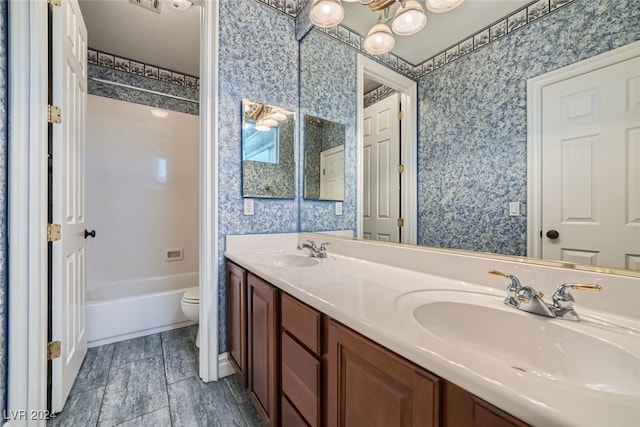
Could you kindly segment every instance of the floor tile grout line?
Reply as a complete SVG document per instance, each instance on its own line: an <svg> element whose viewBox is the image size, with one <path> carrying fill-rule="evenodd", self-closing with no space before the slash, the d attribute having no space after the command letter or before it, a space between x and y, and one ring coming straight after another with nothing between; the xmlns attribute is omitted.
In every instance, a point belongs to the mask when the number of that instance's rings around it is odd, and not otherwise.
<svg viewBox="0 0 640 427"><path fill-rule="evenodd" d="M102 398L101 398L99 407L98 408L98 413L96 419L96 427L98 426L102 409L104 404L104 401L106 393L110 375L115 355L116 344L114 344L112 349L110 361L109 365L109 369L108 369L102 394Z"/></svg>
<svg viewBox="0 0 640 427"><path fill-rule="evenodd" d="M167 375L167 371L165 358L164 345L163 346L164 341L161 335L161 340L160 344L162 357L162 361L164 374L165 384L165 390L167 397L167 402L169 411L169 415L170 425L173 426L173 420L171 408L171 400L168 388L169 386Z"/></svg>

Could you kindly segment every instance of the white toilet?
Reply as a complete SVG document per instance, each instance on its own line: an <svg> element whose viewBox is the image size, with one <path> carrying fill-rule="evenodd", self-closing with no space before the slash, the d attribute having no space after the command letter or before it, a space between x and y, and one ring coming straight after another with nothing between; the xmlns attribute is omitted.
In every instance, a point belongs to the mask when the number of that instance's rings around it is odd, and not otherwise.
<svg viewBox="0 0 640 427"><path fill-rule="evenodd" d="M199 323L199 310L200 298L199 287L193 287L187 289L183 294L182 298L181 303L182 310L184 314L189 320ZM196 345L199 349L200 345L200 330L198 326L198 330L196 338Z"/></svg>

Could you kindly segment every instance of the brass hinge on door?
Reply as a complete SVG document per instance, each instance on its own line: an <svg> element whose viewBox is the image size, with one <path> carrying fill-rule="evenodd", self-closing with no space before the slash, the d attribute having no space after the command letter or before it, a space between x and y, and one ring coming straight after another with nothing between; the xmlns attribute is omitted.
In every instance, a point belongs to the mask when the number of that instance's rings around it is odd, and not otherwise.
<svg viewBox="0 0 640 427"><path fill-rule="evenodd" d="M404 165L400 164L398 165L397 166L397 173L400 174L404 173Z"/></svg>
<svg viewBox="0 0 640 427"><path fill-rule="evenodd" d="M61 354L61 342L59 341L52 341L54 342L49 342L47 345L47 360L51 360L59 358Z"/></svg>
<svg viewBox="0 0 640 427"><path fill-rule="evenodd" d="M47 224L47 240L48 242L52 242L61 240L61 225L59 224Z"/></svg>
<svg viewBox="0 0 640 427"><path fill-rule="evenodd" d="M397 227L404 227L404 219L400 218L398 219L397 220Z"/></svg>
<svg viewBox="0 0 640 427"><path fill-rule="evenodd" d="M403 120L404 118L404 112L402 111L398 111L397 115L397 119L399 120Z"/></svg>
<svg viewBox="0 0 640 427"><path fill-rule="evenodd" d="M47 112L47 119L48 123L56 124L60 124L61 122L61 108L57 106L53 105L48 105Z"/></svg>
<svg viewBox="0 0 640 427"><path fill-rule="evenodd" d="M48 0L48 4L59 7L61 6L61 0Z"/></svg>

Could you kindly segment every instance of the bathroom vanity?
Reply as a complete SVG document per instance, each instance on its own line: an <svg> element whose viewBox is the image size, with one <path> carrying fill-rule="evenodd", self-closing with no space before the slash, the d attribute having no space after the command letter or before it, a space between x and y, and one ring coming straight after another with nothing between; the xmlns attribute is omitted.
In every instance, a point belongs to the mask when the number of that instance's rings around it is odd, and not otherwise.
<svg viewBox="0 0 640 427"><path fill-rule="evenodd" d="M521 274L523 283L563 280L564 270L528 265L524 268L516 262L433 251L422 248L407 248L304 233L278 236L229 236L227 250L228 355L265 424L271 426L424 426L637 425L640 421L640 400L637 386L640 380L640 329L638 321L638 278L602 278L593 273L572 272L577 279L597 281L615 297L634 298L618 313L603 312L611 305L591 295L575 295L585 320L581 323L547 319L502 305L507 284L488 275L489 266ZM294 248L308 238L330 243L327 259L316 259ZM555 345L578 367L562 366L566 361L552 351ZM598 348L597 339L614 345L624 353ZM584 338L596 334L595 341Z"/></svg>

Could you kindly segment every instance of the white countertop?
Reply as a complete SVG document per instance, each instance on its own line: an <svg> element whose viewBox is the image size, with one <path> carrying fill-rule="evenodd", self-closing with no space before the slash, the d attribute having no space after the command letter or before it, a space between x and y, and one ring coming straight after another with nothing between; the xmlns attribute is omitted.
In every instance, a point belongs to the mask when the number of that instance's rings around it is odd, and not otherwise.
<svg viewBox="0 0 640 427"><path fill-rule="evenodd" d="M415 319L412 313L424 300L422 291L447 290L427 295L456 295L454 291L466 291L464 295L477 293L497 310L513 310L517 315L532 316L542 329L558 322L564 327L568 321L540 317L504 306L505 281L487 278L486 271L492 268L510 272L523 268L503 261L472 259L439 253L435 255L425 249L370 244L332 237L316 236L316 241L330 241L329 258L312 267L280 267L256 261L267 254L280 253L300 254L294 249L299 241L304 241L309 235L287 234L288 235L228 236L226 257L291 295L376 342L443 378L452 382L531 425L554 426L640 426L640 393L621 394L604 391L596 384L590 388L523 371L518 366L517 356L505 358L490 352L479 352L454 339L447 339L426 331ZM621 315L583 307L576 308L584 319L577 328L622 346L638 359L637 370L627 375L640 377L640 320L625 314L636 312L638 302L631 301ZM630 298L636 297L640 283L637 279L605 277L601 280L594 276L586 279L603 282ZM527 331L513 329L501 323L506 349L527 335ZM612 332L596 321L600 316L626 328L626 333ZM527 284L539 277L567 272L537 272L548 267L529 266L525 269L535 277L522 283ZM430 274L425 266L434 261L456 274ZM485 273L476 280L465 280L462 270L482 269ZM384 263L367 260L382 255L374 253L386 250ZM417 255L422 262L414 268L406 261ZM616 361L602 359L603 366ZM610 307L608 303L602 302L603 307Z"/></svg>

